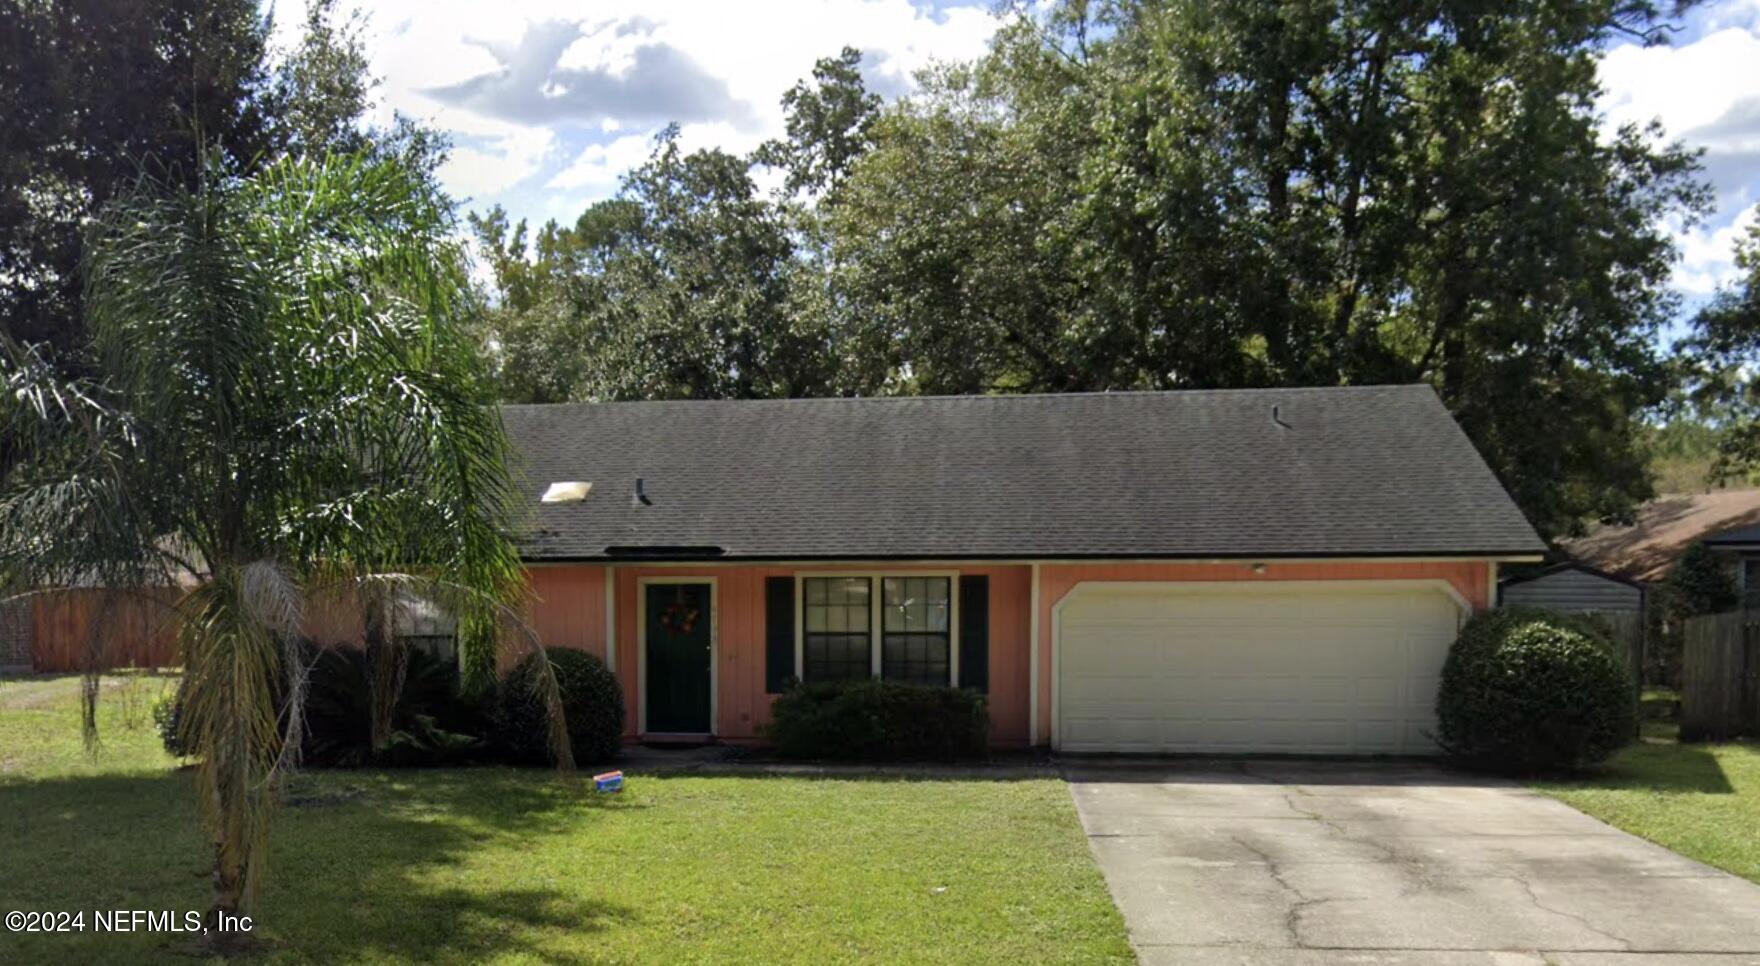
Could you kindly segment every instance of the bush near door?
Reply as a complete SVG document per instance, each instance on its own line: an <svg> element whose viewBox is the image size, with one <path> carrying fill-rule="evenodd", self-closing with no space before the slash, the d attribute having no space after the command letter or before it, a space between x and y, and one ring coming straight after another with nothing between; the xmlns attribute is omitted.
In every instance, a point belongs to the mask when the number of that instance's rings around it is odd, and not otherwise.
<svg viewBox="0 0 1760 966"><path fill-rule="evenodd" d="M1627 671L1589 624L1548 611L1514 608L1481 613L1468 622L1451 649L1444 667L1438 700L1439 744L1451 755L1467 763L1500 771L1532 773L1574 769L1600 762L1631 741L1637 728L1633 684Z"/></svg>
<svg viewBox="0 0 1760 966"><path fill-rule="evenodd" d="M786 757L819 759L948 761L983 757L986 752L989 724L986 698L977 691L875 680L796 684L775 701L767 736L777 753Z"/></svg>
<svg viewBox="0 0 1760 966"><path fill-rule="evenodd" d="M537 687L538 661L548 659L556 677L573 754L579 764L611 761L621 750L625 713L622 692L616 678L598 657L577 650L559 647L525 657L511 669L500 685L495 714L494 731L501 754L514 763L551 765L555 762L548 746L547 712Z"/></svg>

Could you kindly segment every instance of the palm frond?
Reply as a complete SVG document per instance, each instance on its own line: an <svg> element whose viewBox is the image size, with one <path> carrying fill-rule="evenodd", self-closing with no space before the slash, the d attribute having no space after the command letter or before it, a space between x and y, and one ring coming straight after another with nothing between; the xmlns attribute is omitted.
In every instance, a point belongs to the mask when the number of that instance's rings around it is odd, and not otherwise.
<svg viewBox="0 0 1760 966"><path fill-rule="evenodd" d="M178 611L189 745L197 759L201 814L215 845L216 905L242 903L262 875L272 779L296 763L299 701L306 668L294 651L312 588L332 578L400 570L471 591L457 595L467 677L476 688L492 680L495 650L520 636L506 633L505 615L523 580L513 544L507 446L467 323L469 286L448 200L398 160L340 156L276 162L245 179L213 163L194 188L144 179L100 215L88 240L86 308L100 375L91 381L63 381L34 349L6 345L0 355L0 429L15 455L0 479L0 596L58 584L140 589L199 580ZM390 641L386 690L397 686L395 643Z"/></svg>

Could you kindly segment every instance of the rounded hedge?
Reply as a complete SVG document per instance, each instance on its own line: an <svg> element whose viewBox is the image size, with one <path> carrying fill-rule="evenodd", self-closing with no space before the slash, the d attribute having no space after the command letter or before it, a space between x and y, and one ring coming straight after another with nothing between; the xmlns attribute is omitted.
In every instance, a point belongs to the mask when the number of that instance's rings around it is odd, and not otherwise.
<svg viewBox="0 0 1760 966"><path fill-rule="evenodd" d="M1600 762L1632 740L1636 729L1635 689L1626 669L1590 624L1546 611L1513 608L1482 613L1468 622L1452 647L1444 667L1438 700L1439 743L1448 754L1477 766L1522 773L1574 769Z"/></svg>
<svg viewBox="0 0 1760 966"><path fill-rule="evenodd" d="M556 676L573 755L582 764L613 760L621 750L625 714L622 690L616 678L598 657L570 648L553 648L543 653L529 655L517 663L502 680L497 701L494 726L498 746L511 761L530 764L555 764L548 742L547 713L537 678L541 667L538 662L547 659Z"/></svg>

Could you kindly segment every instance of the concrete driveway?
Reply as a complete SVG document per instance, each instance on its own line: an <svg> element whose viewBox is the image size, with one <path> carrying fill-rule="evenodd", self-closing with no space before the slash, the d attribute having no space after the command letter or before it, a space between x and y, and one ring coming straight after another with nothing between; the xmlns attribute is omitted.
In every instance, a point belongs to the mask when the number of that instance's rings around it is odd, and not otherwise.
<svg viewBox="0 0 1760 966"><path fill-rule="evenodd" d="M1417 966L1604 964L1611 966L1760 964L1760 887L1631 836L1524 788L1420 765L1262 761L1143 763L1067 762L1063 768L1091 846L1143 963L1310 964L1413 964Z"/></svg>

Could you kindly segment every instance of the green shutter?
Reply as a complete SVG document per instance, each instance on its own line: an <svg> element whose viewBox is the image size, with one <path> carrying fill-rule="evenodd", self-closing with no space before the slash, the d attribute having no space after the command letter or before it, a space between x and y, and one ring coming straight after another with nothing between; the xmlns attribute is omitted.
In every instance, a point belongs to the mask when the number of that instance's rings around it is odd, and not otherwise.
<svg viewBox="0 0 1760 966"><path fill-rule="evenodd" d="M791 576L773 576L765 579L766 642L766 692L773 694L782 693L787 681L795 676L794 619L794 595L795 579Z"/></svg>
<svg viewBox="0 0 1760 966"><path fill-rule="evenodd" d="M989 617L987 576L961 576L959 580L959 680L961 688L970 688L987 693L988 687Z"/></svg>

